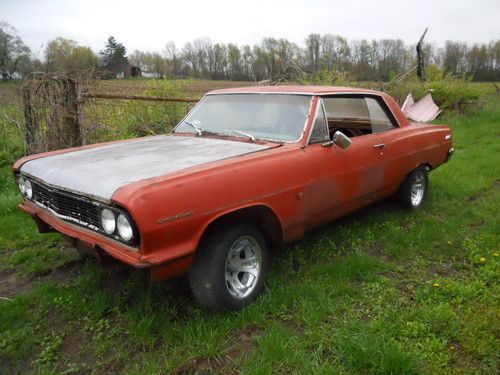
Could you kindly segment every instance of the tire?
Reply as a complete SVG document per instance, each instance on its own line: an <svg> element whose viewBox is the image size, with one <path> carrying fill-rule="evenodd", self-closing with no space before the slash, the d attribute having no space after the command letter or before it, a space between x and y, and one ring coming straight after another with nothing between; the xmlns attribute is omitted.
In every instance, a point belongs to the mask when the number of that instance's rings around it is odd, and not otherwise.
<svg viewBox="0 0 500 375"><path fill-rule="evenodd" d="M427 196L428 190L428 174L426 166L420 166L409 174L401 186L397 194L398 201L402 206L411 210L417 210L422 206Z"/></svg>
<svg viewBox="0 0 500 375"><path fill-rule="evenodd" d="M241 223L230 226L218 226L208 235L198 250L193 264L189 272L189 280L191 291L200 305L212 311L235 310L243 308L255 300L262 291L267 273L267 247L263 235L254 225Z"/></svg>

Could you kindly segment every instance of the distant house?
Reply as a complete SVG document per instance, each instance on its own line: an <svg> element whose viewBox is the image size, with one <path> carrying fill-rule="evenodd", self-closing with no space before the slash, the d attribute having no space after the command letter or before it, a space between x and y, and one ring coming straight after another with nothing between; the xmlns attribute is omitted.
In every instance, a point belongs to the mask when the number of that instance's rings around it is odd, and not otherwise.
<svg viewBox="0 0 500 375"><path fill-rule="evenodd" d="M120 79L134 77L140 77L144 76L144 72L142 71L141 67L131 65L128 63L120 66L116 68L106 71L101 72L97 75L101 79Z"/></svg>
<svg viewBox="0 0 500 375"><path fill-rule="evenodd" d="M114 71L115 74L117 79L133 77L139 77L143 76L142 70L141 68L137 66L133 66L129 64L125 64L120 67Z"/></svg>
<svg viewBox="0 0 500 375"><path fill-rule="evenodd" d="M131 76L134 77L139 77L143 76L143 73L141 68L137 66L131 66L130 68L131 72Z"/></svg>
<svg viewBox="0 0 500 375"><path fill-rule="evenodd" d="M161 75L159 73L150 71L142 71L142 77L151 78L161 78Z"/></svg>

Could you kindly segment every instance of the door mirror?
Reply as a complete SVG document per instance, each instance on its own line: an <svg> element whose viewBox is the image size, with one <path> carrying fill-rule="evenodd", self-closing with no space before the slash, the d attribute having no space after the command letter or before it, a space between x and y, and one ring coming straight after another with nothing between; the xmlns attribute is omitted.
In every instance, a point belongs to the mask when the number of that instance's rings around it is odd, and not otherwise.
<svg viewBox="0 0 500 375"><path fill-rule="evenodd" d="M351 144L352 143L350 139L343 133L340 131L336 131L334 134L332 142L342 149L344 149L348 148Z"/></svg>

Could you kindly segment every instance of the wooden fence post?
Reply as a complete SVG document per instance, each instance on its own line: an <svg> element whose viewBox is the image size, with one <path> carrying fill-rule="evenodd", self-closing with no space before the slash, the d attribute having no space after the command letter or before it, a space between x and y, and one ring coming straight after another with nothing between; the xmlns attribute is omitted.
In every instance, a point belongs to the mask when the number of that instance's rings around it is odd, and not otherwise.
<svg viewBox="0 0 500 375"><path fill-rule="evenodd" d="M64 79L63 84L65 93L64 104L65 108L64 125L64 130L68 143L68 147L78 146L82 144L82 135L80 121L80 115L79 111L82 107L79 103L79 97L78 90L79 90L77 81L73 79Z"/></svg>
<svg viewBox="0 0 500 375"><path fill-rule="evenodd" d="M36 141L36 134L38 126L36 122L31 100L30 89L29 84L24 84L21 88L22 93L23 105L23 111L25 122L25 136L26 152L28 155L37 152Z"/></svg>
<svg viewBox="0 0 500 375"><path fill-rule="evenodd" d="M84 103L82 86L80 82L76 81L76 98L77 108L78 124L80 129L81 137L81 145L86 145L88 141L87 129L84 125Z"/></svg>

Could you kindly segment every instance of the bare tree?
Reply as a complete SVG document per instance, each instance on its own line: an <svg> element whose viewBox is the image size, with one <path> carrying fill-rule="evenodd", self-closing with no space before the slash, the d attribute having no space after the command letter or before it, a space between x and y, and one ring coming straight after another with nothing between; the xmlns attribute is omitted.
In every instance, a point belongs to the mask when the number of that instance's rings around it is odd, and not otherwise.
<svg viewBox="0 0 500 375"><path fill-rule="evenodd" d="M457 74L462 74L467 71L466 66L466 61L467 45L464 43L449 41L447 41L444 48L443 53L443 67L445 71Z"/></svg>
<svg viewBox="0 0 500 375"><path fill-rule="evenodd" d="M22 73L28 71L30 68L30 50L18 35L16 29L10 25L4 22L0 22L0 74L3 81L13 77L14 73Z"/></svg>
<svg viewBox="0 0 500 375"><path fill-rule="evenodd" d="M305 57L306 65L309 71L314 74L318 70L319 64L320 53L321 39L321 34L311 34L307 37L306 42Z"/></svg>

